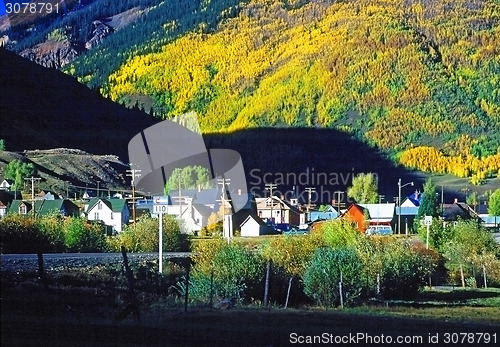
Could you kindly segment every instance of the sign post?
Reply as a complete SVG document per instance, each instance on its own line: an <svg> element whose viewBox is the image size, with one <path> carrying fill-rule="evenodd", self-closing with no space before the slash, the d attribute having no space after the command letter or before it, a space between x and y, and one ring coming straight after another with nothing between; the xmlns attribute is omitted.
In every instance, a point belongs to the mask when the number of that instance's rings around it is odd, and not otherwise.
<svg viewBox="0 0 500 347"><path fill-rule="evenodd" d="M159 272L161 275L162 271L162 248L162 238L163 220L163 214L161 211L159 214Z"/></svg>
<svg viewBox="0 0 500 347"><path fill-rule="evenodd" d="M425 216L424 223L425 224L427 228L426 243L426 249L430 248L429 247L429 237L430 227L432 224L432 216Z"/></svg>
<svg viewBox="0 0 500 347"><path fill-rule="evenodd" d="M168 211L168 197L158 196L159 197L154 197L153 202L153 212L158 214L159 222L159 232L158 230L159 238L159 273L162 273L163 264L162 263L163 254L162 253L162 247L163 239L162 235L163 223L163 214Z"/></svg>

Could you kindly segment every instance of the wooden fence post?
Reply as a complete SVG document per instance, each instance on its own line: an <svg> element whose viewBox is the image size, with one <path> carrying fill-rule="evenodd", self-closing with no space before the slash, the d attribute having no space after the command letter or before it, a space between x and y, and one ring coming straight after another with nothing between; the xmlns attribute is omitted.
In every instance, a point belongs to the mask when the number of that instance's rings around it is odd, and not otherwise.
<svg viewBox="0 0 500 347"><path fill-rule="evenodd" d="M268 305L269 284L270 270L270 261L268 261L266 267L266 277L265 281L264 300L264 306L267 307Z"/></svg>

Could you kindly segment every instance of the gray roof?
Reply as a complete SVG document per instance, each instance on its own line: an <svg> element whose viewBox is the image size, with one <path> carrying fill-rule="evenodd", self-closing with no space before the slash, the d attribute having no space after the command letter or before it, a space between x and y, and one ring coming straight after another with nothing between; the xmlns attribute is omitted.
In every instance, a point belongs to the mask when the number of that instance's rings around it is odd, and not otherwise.
<svg viewBox="0 0 500 347"><path fill-rule="evenodd" d="M394 217L395 213L395 203L383 203L379 204L358 204L362 207L368 209L370 217L370 219L374 220L377 219L391 219Z"/></svg>
<svg viewBox="0 0 500 347"><path fill-rule="evenodd" d="M205 205L214 204L220 199L219 192L218 188L211 188L209 189L201 189L199 192L198 189L185 189L181 190L181 196L184 197L192 198L194 203ZM172 200L172 203L175 204L178 198L179 194L179 190L173 190L169 192L169 194Z"/></svg>
<svg viewBox="0 0 500 347"><path fill-rule="evenodd" d="M214 212L212 209L202 204L193 204L192 206L203 216L208 217Z"/></svg>
<svg viewBox="0 0 500 347"><path fill-rule="evenodd" d="M402 206L401 209L401 215L404 216L414 216L418 215L418 213L419 207L406 207ZM398 215L399 209L399 207L396 207L395 212L396 210L396 215Z"/></svg>

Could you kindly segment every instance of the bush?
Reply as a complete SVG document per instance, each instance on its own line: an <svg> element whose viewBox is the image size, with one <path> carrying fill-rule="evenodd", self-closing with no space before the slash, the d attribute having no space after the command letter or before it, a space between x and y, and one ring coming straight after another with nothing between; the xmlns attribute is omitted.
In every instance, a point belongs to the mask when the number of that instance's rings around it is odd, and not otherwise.
<svg viewBox="0 0 500 347"><path fill-rule="evenodd" d="M108 251L108 246L106 240L106 234L102 225L95 223L91 223L79 217L68 217L65 222L65 231L66 229L65 240L66 248L68 252L104 252Z"/></svg>
<svg viewBox="0 0 500 347"><path fill-rule="evenodd" d="M445 244L447 242L453 237L453 230L452 225L448 224L444 226L442 222L439 218L433 218L432 224L429 228L429 246L441 252L442 252ZM427 226L420 223L420 220L415 220L416 228L421 240L425 244L427 241Z"/></svg>
<svg viewBox="0 0 500 347"><path fill-rule="evenodd" d="M214 295L220 299L229 299L236 303L242 302L245 297L245 293L246 289L254 284L258 281L263 273L263 262L255 253L239 244L225 244L221 239L222 243L218 241L212 242L203 242L197 248L197 255L190 280L190 297L195 300L199 300L206 301L210 296L210 281L213 272ZM181 281L177 287L182 288L184 286ZM207 253L203 254L203 247Z"/></svg>
<svg viewBox="0 0 500 347"><path fill-rule="evenodd" d="M126 226L123 232L121 233L113 240L110 243L115 251L120 251L122 244L129 252L157 252L159 243L159 234L158 236L159 226L158 219L146 216L136 221L136 223ZM167 215L163 216L163 233L162 237L163 245L162 251L188 251L189 245L187 235L182 234L179 226L175 217Z"/></svg>
<svg viewBox="0 0 500 347"><path fill-rule="evenodd" d="M490 234L482 227L473 221L460 221L457 225L453 227L453 235L443 246L443 255L446 260L446 267L449 271L450 279L454 280L459 278L463 286L465 286L465 276L474 276L475 270L481 270L484 265L486 272L491 273L495 279L495 276L499 254L499 248Z"/></svg>
<svg viewBox="0 0 500 347"><path fill-rule="evenodd" d="M317 248L322 245L321 239L315 234L306 235L286 236L274 238L262 248L261 253L264 259L269 260L275 265L284 270L284 272L290 276L301 276Z"/></svg>
<svg viewBox="0 0 500 347"><path fill-rule="evenodd" d="M426 284L430 275L435 267L436 255L424 249L419 250L401 242L394 242L386 245L383 250L382 261L381 288L381 293L386 299L403 298L409 298L413 297L418 293L422 286Z"/></svg>
<svg viewBox="0 0 500 347"><path fill-rule="evenodd" d="M34 218L15 214L6 214L0 221L0 234L2 253L34 253L50 251L52 247L48 237L40 232L39 227Z"/></svg>
<svg viewBox="0 0 500 347"><path fill-rule="evenodd" d="M64 219L63 215L57 214L53 214L37 220L38 229L42 238L47 240L50 246L44 252L53 252L57 253L65 251L65 232L63 227Z"/></svg>
<svg viewBox="0 0 500 347"><path fill-rule="evenodd" d="M352 224L346 221L338 219L320 224L319 232L322 236L326 244L334 248L339 247L344 247L355 246L360 240L363 236Z"/></svg>
<svg viewBox="0 0 500 347"><path fill-rule="evenodd" d="M214 278L212 282L211 275L207 275L199 272L196 272L190 276L189 285L189 297L191 301L206 303L210 302L210 297L212 294L212 300L214 301L230 298L234 303L241 302L244 297L247 287L245 283L231 282L224 282ZM181 296L185 296L185 276L182 276L180 281L176 285L177 290Z"/></svg>
<svg viewBox="0 0 500 347"><path fill-rule="evenodd" d="M357 252L354 248L344 247L335 249L331 248L323 248L317 249L310 263L303 276L304 289L305 293L316 301L320 305L326 307L331 307L340 304L339 282L342 282L343 299L346 304L352 301L360 295L363 285L359 275L362 271L362 264Z"/></svg>
<svg viewBox="0 0 500 347"><path fill-rule="evenodd" d="M226 245L226 241L221 238L216 238L212 239L200 239L192 242L192 251L194 254L194 258L195 267L197 271L206 275L210 274L212 270L213 262L215 255Z"/></svg>

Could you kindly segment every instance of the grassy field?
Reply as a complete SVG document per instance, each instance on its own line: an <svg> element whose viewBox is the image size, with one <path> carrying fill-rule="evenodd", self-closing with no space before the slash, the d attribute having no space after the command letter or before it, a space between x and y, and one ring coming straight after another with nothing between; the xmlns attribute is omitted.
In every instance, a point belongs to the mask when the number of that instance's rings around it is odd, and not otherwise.
<svg viewBox="0 0 500 347"><path fill-rule="evenodd" d="M55 288L40 287L36 285L11 286L5 287L2 283L1 346L95 346L232 346L236 345L253 346L280 346L316 338L316 342L333 342L348 338L362 344L384 340L396 344L410 341L417 345L434 344L429 340L437 337L442 344L446 337L484 339L487 335L492 343L495 337L498 343L500 327L500 289L455 290L451 289L425 290L416 301L390 301L372 302L360 307L328 309L313 307L294 308L285 310L279 307L262 308L257 305L244 306L223 310L209 309L208 305L198 306L190 304L186 312L181 301L166 297L142 298L137 310L129 309L114 298L114 293L106 292L106 287L78 288L59 286ZM472 333L468 336L459 334Z"/></svg>

